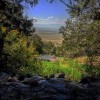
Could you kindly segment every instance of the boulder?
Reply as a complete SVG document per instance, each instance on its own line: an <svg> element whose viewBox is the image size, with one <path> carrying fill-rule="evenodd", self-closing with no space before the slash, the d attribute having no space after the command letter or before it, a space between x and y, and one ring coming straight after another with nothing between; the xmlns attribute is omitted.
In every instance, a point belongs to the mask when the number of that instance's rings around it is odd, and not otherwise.
<svg viewBox="0 0 100 100"><path fill-rule="evenodd" d="M24 84L30 85L35 87L36 86L38 85L38 82L35 80L31 78L25 78L25 80L21 82Z"/></svg>
<svg viewBox="0 0 100 100"><path fill-rule="evenodd" d="M4 73L0 73L0 100L99 100L100 98L100 80L94 82L90 81L89 82L88 86L83 86L87 84L88 83L79 83L68 81L61 77L59 78L50 78L46 79L43 77L37 75L29 78L25 77L25 78L21 80L15 79L17 81L8 81L8 79L11 80L13 80L14 77L18 78L18 76L10 76L9 78L9 74Z"/></svg>
<svg viewBox="0 0 100 100"><path fill-rule="evenodd" d="M50 78L54 78L55 76L56 75L52 74L51 73Z"/></svg>
<svg viewBox="0 0 100 100"><path fill-rule="evenodd" d="M55 75L55 78L65 78L65 74L63 73L59 73Z"/></svg>
<svg viewBox="0 0 100 100"><path fill-rule="evenodd" d="M0 80L3 82L7 82L9 78L9 75L7 73L1 72L0 75Z"/></svg>
<svg viewBox="0 0 100 100"><path fill-rule="evenodd" d="M19 75L18 78L19 81L23 81L25 78L25 76L23 75Z"/></svg>

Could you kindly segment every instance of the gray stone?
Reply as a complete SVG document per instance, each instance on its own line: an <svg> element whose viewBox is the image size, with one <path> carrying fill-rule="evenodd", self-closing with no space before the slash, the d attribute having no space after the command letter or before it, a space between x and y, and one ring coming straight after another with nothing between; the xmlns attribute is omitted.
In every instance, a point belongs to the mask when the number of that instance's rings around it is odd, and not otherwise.
<svg viewBox="0 0 100 100"><path fill-rule="evenodd" d="M4 82L8 81L9 75L7 73L1 72L0 75L0 80Z"/></svg>
<svg viewBox="0 0 100 100"><path fill-rule="evenodd" d="M22 82L22 83L27 84L33 86L37 86L38 84L38 82L32 78L27 78L23 81Z"/></svg>
<svg viewBox="0 0 100 100"><path fill-rule="evenodd" d="M65 78L65 74L63 73L59 73L55 75L55 78Z"/></svg>
<svg viewBox="0 0 100 100"><path fill-rule="evenodd" d="M100 96L100 80L97 81L90 84L87 85L89 86L85 86L81 83L70 82L65 80L63 79L65 78L49 78L48 80L40 76L33 76L29 78L26 78L22 81L14 81L16 82L10 81L6 81L6 80L14 78L12 77L8 78L9 75L4 73L1 73L0 86L0 100L99 100ZM2 79L5 78L4 80Z"/></svg>

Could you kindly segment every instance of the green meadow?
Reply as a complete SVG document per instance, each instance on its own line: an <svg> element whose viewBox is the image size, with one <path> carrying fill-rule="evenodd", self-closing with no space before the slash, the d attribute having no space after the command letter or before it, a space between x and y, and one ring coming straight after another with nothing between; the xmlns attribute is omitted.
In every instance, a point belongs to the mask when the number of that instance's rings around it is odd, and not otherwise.
<svg viewBox="0 0 100 100"><path fill-rule="evenodd" d="M85 70L86 71L85 67L86 69L86 66L77 62L73 59L70 59L58 58L58 60L54 62L47 61L43 61L37 62L37 66L38 64L40 65L36 67L38 68L30 67L24 68L26 67L21 68L20 71L21 71L25 74L30 74L28 73L32 74L36 74L49 77L52 75L54 75L58 73L64 73L65 75L65 79L69 80L78 81L86 74Z"/></svg>

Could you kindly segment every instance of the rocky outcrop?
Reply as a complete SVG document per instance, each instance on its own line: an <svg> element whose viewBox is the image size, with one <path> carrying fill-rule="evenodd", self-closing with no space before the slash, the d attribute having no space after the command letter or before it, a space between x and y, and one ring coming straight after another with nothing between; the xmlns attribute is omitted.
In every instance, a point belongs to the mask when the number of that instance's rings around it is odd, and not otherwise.
<svg viewBox="0 0 100 100"><path fill-rule="evenodd" d="M0 100L100 100L100 80L97 80L94 82L83 84L82 82L80 83L76 83L65 80L61 77L62 78L47 78L47 79L43 77L39 76L25 77L13 76L13 77L5 73L0 73Z"/></svg>

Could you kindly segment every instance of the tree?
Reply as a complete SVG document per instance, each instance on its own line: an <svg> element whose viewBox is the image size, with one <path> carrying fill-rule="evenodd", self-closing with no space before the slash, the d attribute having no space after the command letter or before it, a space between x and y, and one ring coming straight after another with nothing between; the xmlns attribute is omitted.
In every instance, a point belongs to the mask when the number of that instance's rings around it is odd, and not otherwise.
<svg viewBox="0 0 100 100"><path fill-rule="evenodd" d="M99 21L88 23L90 22L84 21L79 21L75 20L74 22L71 20L67 20L66 25L66 27L62 27L60 30L60 33L64 34L63 35L64 40L63 43L63 49L64 47L66 51L67 50L69 53L76 54L80 55L85 54L88 56L92 55L93 54L99 54L99 40L100 36L99 31L100 33L99 28L100 23Z"/></svg>
<svg viewBox="0 0 100 100"><path fill-rule="evenodd" d="M96 20L100 20L100 0L67 0L69 1L63 0L58 0L65 5L67 9L67 10L71 16L71 17L75 17L84 16L82 15L87 16L88 16L88 18ZM55 0L47 0L52 3L53 1L57 1Z"/></svg>
<svg viewBox="0 0 100 100"><path fill-rule="evenodd" d="M0 47L3 47L4 43L4 42L3 38L6 37L7 31L8 33L9 31L14 29L15 31L15 29L19 31L20 32L24 33L25 35L29 35L30 33L35 31L35 29L33 27L33 21L34 21L33 19L29 19L25 16L23 16L24 5L22 5L22 2L24 2L31 5L32 6L37 4L37 0L1 0L0 3L0 22L1 26L0 27L6 27L7 29L5 33L6 33L5 36L4 34L2 38L1 36L0 42L1 40L0 45L3 45ZM1 32L0 34L2 34ZM1 50L0 52L2 52Z"/></svg>
<svg viewBox="0 0 100 100"><path fill-rule="evenodd" d="M56 49L54 44L51 42L44 42L43 45L43 53L45 54L49 54L54 55L56 53Z"/></svg>
<svg viewBox="0 0 100 100"><path fill-rule="evenodd" d="M41 38L36 34L34 34L30 37L32 43L33 43L34 48L35 47L36 52L38 52L40 54L44 53L43 52L43 42Z"/></svg>
<svg viewBox="0 0 100 100"><path fill-rule="evenodd" d="M69 9L69 14L70 12L71 16L75 17L76 15L77 17L84 16L94 20L100 20L100 0L70 0L70 3L68 7Z"/></svg>
<svg viewBox="0 0 100 100"><path fill-rule="evenodd" d="M32 21L34 20L30 20L25 16L23 16L23 11L25 7L24 6L23 4L22 6L22 2L29 3L27 4L34 5L32 4L36 5L37 4L37 0L1 0L0 5L1 5L0 8L0 23L2 23L2 26L7 27L9 31L11 29L16 29L27 34L29 34L31 30L32 31L33 31L32 26L33 26L33 22Z"/></svg>
<svg viewBox="0 0 100 100"><path fill-rule="evenodd" d="M6 52L4 53L10 55L6 57L8 58L1 63L4 63L4 66L1 66L1 69L12 70L14 70L20 67L34 67L34 62L36 51L35 52L35 47L32 42L30 38L31 37L28 37L20 33L20 32L16 30L12 30L6 35L4 47L3 51Z"/></svg>
<svg viewBox="0 0 100 100"><path fill-rule="evenodd" d="M87 62L89 66L89 70L91 74L91 75L94 73L91 73L93 71L92 68L98 68L96 67L92 67L94 66L96 61L94 60L98 60L97 57L98 56L100 56L100 42L99 37L100 39L100 33L99 29L100 25L100 0L67 0L69 1L63 0L58 0L60 1L66 6L68 13L69 11L70 16L67 20L66 22L66 26L60 28L60 33L62 33L64 38L62 45L63 50L65 50L65 54L69 54L76 57L76 56L85 55L89 58L88 59ZM100 65L99 61L97 65L96 63L96 66L100 66ZM53 1L55 0L51 0L49 1Z"/></svg>
<svg viewBox="0 0 100 100"><path fill-rule="evenodd" d="M5 42L6 43L5 39L8 34L11 30L18 30L21 34L28 35L26 36L30 35L30 33L35 31L35 28L33 28L33 24L34 20L32 19L27 19L29 18L23 15L23 11L25 7L23 4L28 4L32 6L37 4L38 3L37 1L39 0L1 0L0 3L0 66L2 66L2 67L6 65L5 61L7 61L8 54L7 54L3 51L6 51L2 49L4 49ZM4 27L7 30L3 31ZM12 35L13 37L13 34Z"/></svg>

